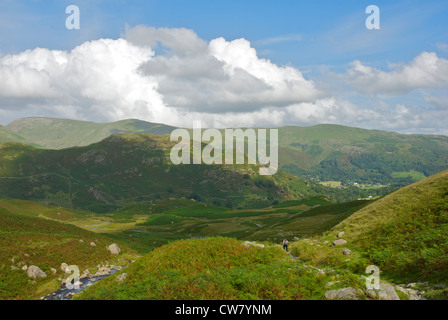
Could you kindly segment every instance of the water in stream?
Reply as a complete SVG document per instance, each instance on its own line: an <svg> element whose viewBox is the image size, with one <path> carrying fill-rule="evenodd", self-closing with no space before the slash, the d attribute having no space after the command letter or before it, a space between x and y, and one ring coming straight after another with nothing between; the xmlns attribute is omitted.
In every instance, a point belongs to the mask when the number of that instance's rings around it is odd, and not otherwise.
<svg viewBox="0 0 448 320"><path fill-rule="evenodd" d="M89 278L89 277L78 280L83 284L79 286L79 289L69 289L65 286L67 285L62 285L60 289L44 297L44 300L71 300L74 294L78 293L84 290L88 287L101 280L118 271L119 270L111 270L111 273L108 275Z"/></svg>

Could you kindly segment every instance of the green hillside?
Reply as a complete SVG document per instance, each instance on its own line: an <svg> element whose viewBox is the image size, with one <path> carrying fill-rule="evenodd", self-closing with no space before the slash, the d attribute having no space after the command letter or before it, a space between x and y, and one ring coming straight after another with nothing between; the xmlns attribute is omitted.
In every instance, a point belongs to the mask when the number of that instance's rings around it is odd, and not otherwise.
<svg viewBox="0 0 448 320"><path fill-rule="evenodd" d="M366 184L391 184L401 186L420 180L448 168L448 137L444 136L424 135L407 135L376 130L370 130L334 125L319 125L311 127L284 127L279 130L279 158L281 170L291 173L303 178L324 181L340 181L346 185L352 185L356 182Z"/></svg>
<svg viewBox="0 0 448 320"><path fill-rule="evenodd" d="M406 281L429 281L446 283L448 279L448 169L414 184L405 187L382 198L368 205L337 225L330 231L321 236L313 238L318 244L327 241L332 242L340 231L346 232L342 237L348 242L343 246L353 251L350 264L352 268L362 270L362 266L372 264L377 265L387 278L397 282ZM293 246L293 252L303 258L319 264L331 263L336 265L344 263L345 256L341 255L341 247L334 247L309 245L309 241L300 241Z"/></svg>
<svg viewBox="0 0 448 320"><path fill-rule="evenodd" d="M81 273L87 269L94 273L98 266L107 263L117 265L126 265L129 259L136 259L139 255L134 251L119 243L121 251L119 255L114 256L105 248L114 242L108 238L79 228L74 226L34 216L36 213L13 213L0 207L0 241L1 245L0 252L0 299L37 299L58 289L61 284L61 279L66 279L69 275L62 272L60 266L64 262L70 265L77 265ZM30 279L23 268L36 265L46 274L45 278ZM52 268L57 271L53 274ZM90 245L93 241L95 246Z"/></svg>
<svg viewBox="0 0 448 320"><path fill-rule="evenodd" d="M156 124L138 120L131 119L108 123L99 123L84 121L66 119L46 118L24 118L12 122L6 126L9 131L23 137L21 140L7 140L15 142L23 142L49 149L58 149L67 148L75 146L84 146L101 141L113 134L121 132L143 133L154 134L169 134L174 128L166 125Z"/></svg>
<svg viewBox="0 0 448 320"><path fill-rule="evenodd" d="M75 299L95 300L100 299L110 300L121 299L141 300L145 299L168 300L180 299L195 300L208 299L212 300L231 299L276 299L322 299L326 290L325 284L337 277L336 272L321 273L317 270L303 265L299 262L291 259L279 246L261 246L246 244L234 239L216 237L212 238L183 240L174 242L159 248L138 260L124 270L120 274L126 273L127 277L119 282L115 274L75 296ZM340 286L361 286L357 278L347 273L342 273Z"/></svg>
<svg viewBox="0 0 448 320"><path fill-rule="evenodd" d="M368 130L337 125L323 124L309 127L288 126L279 128L279 161L281 170L307 180L322 181L339 181L347 187L356 183L371 185L386 185L403 186L417 181L448 168L448 137L431 135L408 135L376 130ZM161 124L155 124L138 120L126 120L109 123L98 123L74 120L45 118L26 118L16 120L4 127L10 133L2 135L0 130L0 143L9 141L20 142L51 149L57 149L88 145L102 140L118 132L157 134L169 134L175 128Z"/></svg>
<svg viewBox="0 0 448 320"><path fill-rule="evenodd" d="M0 198L25 199L69 208L101 212L109 212L135 202L184 197L211 204L229 207L260 207L268 205L277 200L296 199L322 194L325 187L305 181L284 173L279 173L273 176L260 176L258 165L172 165L169 159L169 153L173 144L167 135L159 136L144 134L121 133L109 137L98 143L83 147L77 147L59 150L48 150L35 148L22 144L8 144L0 145Z"/></svg>
<svg viewBox="0 0 448 320"><path fill-rule="evenodd" d="M24 142L25 140L24 138L17 134L12 131L8 130L7 128L1 125L0 126L0 144L7 142Z"/></svg>

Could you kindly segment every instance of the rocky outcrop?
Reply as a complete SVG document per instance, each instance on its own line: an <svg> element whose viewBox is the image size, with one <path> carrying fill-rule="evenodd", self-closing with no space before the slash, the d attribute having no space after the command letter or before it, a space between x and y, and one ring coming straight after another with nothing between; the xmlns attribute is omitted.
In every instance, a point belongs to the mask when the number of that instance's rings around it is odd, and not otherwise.
<svg viewBox="0 0 448 320"><path fill-rule="evenodd" d="M114 243L110 245L109 245L107 249L110 252L115 255L119 254L121 250L118 246L118 245Z"/></svg>
<svg viewBox="0 0 448 320"><path fill-rule="evenodd" d="M47 276L39 267L32 265L27 269L27 273L28 277L33 278L31 279L42 278L46 278Z"/></svg>
<svg viewBox="0 0 448 320"><path fill-rule="evenodd" d="M385 300L400 300L399 296L397 294L394 289L395 288L391 285L382 283L381 285L380 283L380 290L369 289L365 291L367 296L368 297L372 299Z"/></svg>
<svg viewBox="0 0 448 320"><path fill-rule="evenodd" d="M363 295L363 294L362 290L353 288L350 287L346 288L327 291L325 294L325 298L329 300L359 300Z"/></svg>
<svg viewBox="0 0 448 320"><path fill-rule="evenodd" d="M61 271L65 273L69 270L68 268L68 264L64 262L62 262L60 267Z"/></svg>
<svg viewBox="0 0 448 320"><path fill-rule="evenodd" d="M410 300L423 300L422 296L419 294L420 292L416 290L409 288L404 288L400 286L397 286L396 289L401 292L405 294L408 298Z"/></svg>
<svg viewBox="0 0 448 320"><path fill-rule="evenodd" d="M96 277L101 276L105 276L110 275L111 271L111 269L107 267L100 267L98 271L96 272L94 276Z"/></svg>
<svg viewBox="0 0 448 320"><path fill-rule="evenodd" d="M125 281L125 280L127 277L128 276L127 273L123 273L119 275L118 275L116 279L117 282L121 282Z"/></svg>

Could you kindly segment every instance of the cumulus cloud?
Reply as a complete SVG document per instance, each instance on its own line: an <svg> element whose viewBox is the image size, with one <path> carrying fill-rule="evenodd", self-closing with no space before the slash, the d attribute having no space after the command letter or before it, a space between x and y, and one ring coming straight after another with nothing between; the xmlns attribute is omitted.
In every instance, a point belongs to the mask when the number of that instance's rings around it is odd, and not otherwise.
<svg viewBox="0 0 448 320"><path fill-rule="evenodd" d="M16 109L21 107L10 103L12 99L29 99L28 103L21 105L33 114L39 109L44 113L50 108L55 116L70 116L77 115L82 118L106 120L114 120L130 116L145 118L150 118L155 110L163 106L162 98L157 89L157 82L149 77L143 77L137 73L138 67L153 56L154 52L150 49L136 46L123 39L114 40L110 39L101 39L96 41L86 42L69 52L38 48L26 51L16 55L8 55L0 58L0 75L2 80L0 84L0 99L3 108L12 108Z"/></svg>
<svg viewBox="0 0 448 320"><path fill-rule="evenodd" d="M31 115L38 114L39 106L44 114L53 106L54 116L71 117L75 115L80 118L107 121L133 117L156 122L167 122L173 124L185 124L183 119L190 118L189 114L210 119L210 115L253 112L268 108L283 108L295 103L310 102L323 95L310 80L305 79L298 69L288 66L279 66L265 59L260 59L248 40L242 39L230 41L220 38L207 42L200 38L191 30L180 28L156 28L144 26L126 29L124 37L116 40L104 39L86 42L69 52L38 48L0 58L0 102L3 109L26 109ZM19 105L14 102L25 99L31 100Z"/></svg>
<svg viewBox="0 0 448 320"><path fill-rule="evenodd" d="M293 103L304 101L311 101L322 95L311 80L306 80L298 70L292 67L280 67L265 59L260 59L248 40L242 39L227 41L223 38L214 39L208 43L198 38L196 34L190 30L182 29L158 29L151 27L139 26L127 31L126 38L134 44L155 46L160 43L166 50L168 54L156 56L142 65L140 71L145 75L157 77L159 85L159 92L163 95L168 106L195 111L218 113L238 111L242 112L259 109L267 106L276 107L283 107Z"/></svg>
<svg viewBox="0 0 448 320"><path fill-rule="evenodd" d="M412 128L427 130L434 124L434 131L442 132L447 118L446 91L448 80L448 61L432 53L424 52L407 65L393 65L391 71L384 71L367 66L359 61L354 61L345 73L336 75L337 79L349 84L360 94L403 94L416 89L437 88L437 96L428 93L423 98L435 111L431 113L405 102L392 105L378 99L375 107L352 103L352 95L315 84L313 80L305 78L298 68L278 65L269 60L260 58L250 42L244 39L228 40L221 38L204 41L192 30L181 28L156 28L145 26L128 28L121 39L102 39L86 42L68 52L38 48L12 55L0 56L0 117L9 120L26 116L52 116L97 121L111 121L133 118L179 126L191 127L194 120L202 120L204 127L267 127L289 125L312 125L320 123L335 123L368 128L379 128L402 131ZM438 117L437 121L431 119L430 114Z"/></svg>
<svg viewBox="0 0 448 320"><path fill-rule="evenodd" d="M357 60L351 63L351 68L341 78L361 93L378 94L387 94L391 95L404 94L416 89L427 88L448 87L448 60L438 57L436 53L432 52L423 52L407 65L392 65L393 70L388 72L373 68L366 65Z"/></svg>

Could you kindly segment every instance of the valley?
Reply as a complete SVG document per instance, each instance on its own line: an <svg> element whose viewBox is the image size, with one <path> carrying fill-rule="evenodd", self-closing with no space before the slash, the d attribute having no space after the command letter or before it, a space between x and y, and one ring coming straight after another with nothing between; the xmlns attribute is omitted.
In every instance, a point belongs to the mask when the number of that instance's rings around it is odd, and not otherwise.
<svg viewBox="0 0 448 320"><path fill-rule="evenodd" d="M78 299L332 299L384 299L365 289L365 267L377 264L389 299L445 299L447 243L447 171L433 172L446 167L448 144L447 137L403 135L337 126L295 127L280 128L279 171L273 176L260 175L260 164L216 165L173 165L168 158L174 144L166 133L173 128L134 120L108 124L99 124L57 119L31 118L1 128L0 163L0 238L2 242L0 272L3 281L0 286L0 299L40 299L57 290L67 277L60 264L76 265L89 278L113 274L72 297ZM29 266L38 267L46 276L33 279L27 274ZM80 131L91 136L87 144L75 139ZM283 238L290 240L290 255L280 248ZM107 249L114 244L121 249L114 255ZM341 235L344 247L333 244ZM419 290L406 287L415 282ZM51 127L46 134L42 124ZM58 130L66 126L65 134Z"/></svg>

